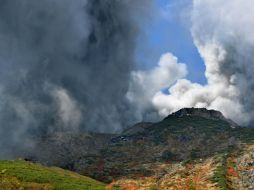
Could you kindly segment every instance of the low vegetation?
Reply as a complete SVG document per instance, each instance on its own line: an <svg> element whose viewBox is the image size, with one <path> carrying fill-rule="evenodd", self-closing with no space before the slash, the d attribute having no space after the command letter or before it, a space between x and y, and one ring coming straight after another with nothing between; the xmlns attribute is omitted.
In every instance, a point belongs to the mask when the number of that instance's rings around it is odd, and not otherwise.
<svg viewBox="0 0 254 190"><path fill-rule="evenodd" d="M137 129L133 128L131 133L106 138L101 141L95 152L87 154L86 152L80 154L76 151L72 152L72 156L78 160L75 164L74 170L82 174L110 184L106 185L90 178L82 176L57 168L48 168L40 165L22 161L0 161L0 190L96 190L102 189L111 190L115 189L128 190L203 190L254 189L254 129L242 128L227 120L223 116L218 113L211 117L209 111L203 111L198 114L190 115L191 114L180 115L172 114L162 121L151 125L144 126L136 125ZM81 141L85 139L84 137L66 142L71 145L68 150L82 150L88 141ZM59 160L59 164L51 164L63 167L62 163L67 166L74 163L64 157ZM57 145L49 155L56 155L57 151L66 149L59 149ZM92 148L96 144L95 141L89 141ZM44 164L53 159L49 157ZM66 152L62 155L68 155L69 151ZM100 141L101 136L95 140ZM106 147L101 145L106 143ZM46 143L47 147L51 144ZM78 145L74 144L78 141ZM76 149L72 147L80 147Z"/></svg>
<svg viewBox="0 0 254 190"><path fill-rule="evenodd" d="M41 165L28 162L21 160L16 161L0 161L0 189L3 190L100 190L105 189L106 185L90 178L76 174L76 173L71 172L58 168L51 168L45 167Z"/></svg>
<svg viewBox="0 0 254 190"><path fill-rule="evenodd" d="M220 187L221 190L228 190L227 181L226 174L227 176L226 167L226 163L225 158L221 158L223 159L221 163L217 167L214 173L214 175L212 179L213 182L216 183L217 186Z"/></svg>

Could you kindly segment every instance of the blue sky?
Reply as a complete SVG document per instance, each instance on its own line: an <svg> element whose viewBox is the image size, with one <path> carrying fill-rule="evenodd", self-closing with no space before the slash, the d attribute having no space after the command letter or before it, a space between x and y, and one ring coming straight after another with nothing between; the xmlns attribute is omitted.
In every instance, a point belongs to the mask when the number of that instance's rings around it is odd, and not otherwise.
<svg viewBox="0 0 254 190"><path fill-rule="evenodd" d="M197 50L193 43L190 31L190 22L188 18L187 11L190 5L188 0L155 0L156 8L151 15L151 19L149 18L146 22L142 23L142 32L139 38L137 52L138 67L142 69L150 69L157 65L159 57L166 52L170 52L177 56L180 62L187 64L189 73L187 78L194 82L205 84L206 80L204 75L205 67L203 62L199 55Z"/></svg>

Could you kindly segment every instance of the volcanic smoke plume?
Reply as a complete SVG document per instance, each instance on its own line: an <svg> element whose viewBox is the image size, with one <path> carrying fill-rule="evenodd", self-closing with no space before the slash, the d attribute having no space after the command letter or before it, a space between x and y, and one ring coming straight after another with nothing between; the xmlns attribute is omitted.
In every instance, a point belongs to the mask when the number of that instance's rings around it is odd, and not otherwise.
<svg viewBox="0 0 254 190"><path fill-rule="evenodd" d="M250 0L232 0L228 1L214 0L194 0L191 12L193 40L206 66L207 85L201 85L185 79L188 73L186 65L178 61L177 57L169 53L163 54L156 68L146 71L135 71L135 43L139 31L137 18L142 20L150 10L152 1L144 0L45 0L41 1L27 0L0 0L0 127L0 157L16 156L12 154L22 150L21 146L26 150L33 147L33 142L29 136L44 135L59 131L77 131L118 132L125 127L143 119L149 120L158 118L158 114L164 116L183 107L205 107L219 110L227 117L242 125L248 125L253 122L254 114L254 63L253 59L254 49L254 36L253 32L254 24L254 8ZM168 87L168 95L160 91Z"/></svg>
<svg viewBox="0 0 254 190"><path fill-rule="evenodd" d="M242 125L249 125L253 122L254 114L254 77L253 73L254 69L254 35L253 31L254 25L254 19L253 15L254 11L253 2L249 0L232 0L228 1L214 0L193 0L192 19L192 31L193 39L201 56L204 60L206 68L207 85L201 85L182 78L173 86L169 90L169 95L159 92L154 95L152 102L161 115L166 115L183 107L204 107L216 109L220 111L227 117Z"/></svg>
<svg viewBox="0 0 254 190"><path fill-rule="evenodd" d="M27 134L46 134L60 130L89 130L103 132L117 132L124 126L137 120L136 116L132 113L132 108L125 96L128 90L130 75L134 65L135 42L138 30L135 18L142 16L147 11L142 7L149 7L148 1L138 0L140 1L130 0L123 1L117 0L77 0L73 1L67 0L45 0L41 1L27 0L0 0L0 121L0 143L1 155L7 156L21 147L27 148L33 144Z"/></svg>

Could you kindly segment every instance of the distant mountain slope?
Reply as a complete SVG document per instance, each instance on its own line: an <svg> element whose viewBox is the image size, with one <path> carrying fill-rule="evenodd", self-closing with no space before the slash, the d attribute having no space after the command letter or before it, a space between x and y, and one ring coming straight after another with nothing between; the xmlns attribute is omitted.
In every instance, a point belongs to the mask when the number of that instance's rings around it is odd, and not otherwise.
<svg viewBox="0 0 254 190"><path fill-rule="evenodd" d="M152 124L150 123L141 123L125 131L122 135L112 138L108 145L102 150L100 155L95 157L84 160L80 163L78 171L82 173L104 181L109 181L113 179L119 179L126 178L134 179L140 177L158 175L158 171L154 169L159 165L167 163L176 163L185 162L189 160L207 159L220 154L226 153L231 149L235 150L242 149L244 144L251 143L254 138L254 130L240 127L231 121L226 119L220 112L212 111L204 109L186 109L172 114L160 122Z"/></svg>
<svg viewBox="0 0 254 190"><path fill-rule="evenodd" d="M0 189L3 190L101 190L105 189L106 185L102 183L87 177L82 176L75 173L71 172L58 168L51 168L45 167L40 165L20 160L15 161L0 161Z"/></svg>
<svg viewBox="0 0 254 190"><path fill-rule="evenodd" d="M106 147L111 138L115 137L115 135L101 134L86 132L81 133L73 132L74 133L68 132L61 132L55 133L38 139L34 139L34 142L37 142L36 148L33 152L33 154L26 156L29 160L33 160L38 161L46 165L52 166L56 166L70 170L77 171L79 167L79 162L95 157L100 155L100 150Z"/></svg>
<svg viewBox="0 0 254 190"><path fill-rule="evenodd" d="M91 177L100 181L109 182L115 181L115 184L123 185L127 182L143 183L147 185L147 179L152 184L158 186L159 182L168 183L167 179L173 180L173 183L188 189L184 184L190 184L200 183L199 189L215 189L222 188L226 189L231 184L235 187L244 187L244 185L235 184L236 179L231 183L227 174L229 166L234 166L234 169L230 168L231 173L237 171L238 161L228 162L228 158L240 161L242 154L247 154L247 147L253 146L254 134L254 129L250 128L244 128L225 118L220 112L213 110L190 108L184 108L170 115L158 123L139 123L127 129L121 135L109 135L89 133L79 134L66 133L58 134L44 138L39 143L38 150L34 159L48 165L54 165L76 171L81 174ZM247 187L250 183L245 179L251 175L239 170L239 179ZM202 175L206 178L195 182L194 178L201 178ZM163 187L159 186L160 189L166 189ZM254 176L252 176L254 182Z"/></svg>

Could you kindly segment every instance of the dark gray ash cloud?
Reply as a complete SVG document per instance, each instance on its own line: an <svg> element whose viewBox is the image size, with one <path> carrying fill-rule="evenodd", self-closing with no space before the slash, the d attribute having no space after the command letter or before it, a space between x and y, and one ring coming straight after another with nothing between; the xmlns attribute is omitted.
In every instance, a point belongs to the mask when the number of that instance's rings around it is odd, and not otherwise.
<svg viewBox="0 0 254 190"><path fill-rule="evenodd" d="M52 132L64 130L89 130L108 133L120 131L125 126L138 120L133 111L134 107L127 101L126 96L129 85L130 74L134 67L135 40L139 31L136 18L144 16L151 2L144 0L128 0L124 1L114 0L77 0L73 1L65 0L45 0L41 1L29 0L0 0L0 140L1 155L7 157L18 151L24 151L33 146L33 141L27 136L32 135L45 135Z"/></svg>

